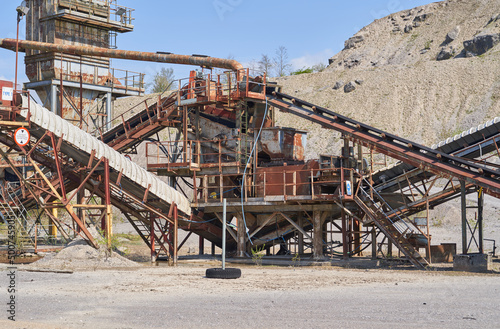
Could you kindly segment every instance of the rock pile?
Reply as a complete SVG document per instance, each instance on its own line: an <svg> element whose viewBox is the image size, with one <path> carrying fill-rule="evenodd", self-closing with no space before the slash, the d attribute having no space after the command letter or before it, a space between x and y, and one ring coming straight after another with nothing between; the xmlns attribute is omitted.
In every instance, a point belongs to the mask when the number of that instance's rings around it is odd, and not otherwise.
<svg viewBox="0 0 500 329"><path fill-rule="evenodd" d="M82 238L78 238L68 244L68 246L57 253L48 253L41 259L29 265L28 268L37 269L76 270L93 270L99 268L113 268L134 267L138 266L138 264L114 252L112 252L109 256L103 246L99 250L89 246Z"/></svg>

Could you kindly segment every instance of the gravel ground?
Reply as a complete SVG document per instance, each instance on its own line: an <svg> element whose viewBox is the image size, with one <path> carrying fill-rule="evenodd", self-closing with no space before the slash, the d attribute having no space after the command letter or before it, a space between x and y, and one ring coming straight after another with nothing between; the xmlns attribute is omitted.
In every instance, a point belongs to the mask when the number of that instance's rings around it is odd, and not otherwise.
<svg viewBox="0 0 500 329"><path fill-rule="evenodd" d="M500 279L498 274L468 274L444 271L433 272L383 270L358 270L333 268L242 267L242 278L235 280L220 280L204 278L205 269L217 264L200 264L178 267L139 267L131 269L113 270L77 271L72 274L25 272L20 266L17 273L17 323L8 322L5 315L0 321L0 327L19 328L251 328L259 327L270 328L286 327L301 328L335 327L350 328L366 327L371 328L403 327L408 328L499 328L498 318L500 306ZM1 299L7 300L6 290L2 288ZM6 279L1 279L2 287Z"/></svg>

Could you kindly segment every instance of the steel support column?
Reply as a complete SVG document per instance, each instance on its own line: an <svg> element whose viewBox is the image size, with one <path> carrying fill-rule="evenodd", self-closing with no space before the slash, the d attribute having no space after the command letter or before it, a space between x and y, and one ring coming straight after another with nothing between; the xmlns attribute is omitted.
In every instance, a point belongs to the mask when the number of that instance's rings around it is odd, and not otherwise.
<svg viewBox="0 0 500 329"><path fill-rule="evenodd" d="M299 230L298 232L298 253L299 255L304 254L304 236ZM298 224L300 227L304 227L303 220L304 222L302 214L299 214L298 223Z"/></svg>
<svg viewBox="0 0 500 329"><path fill-rule="evenodd" d="M156 262L156 255L157 257L155 250L155 234L154 215L151 211L149 214L150 222L150 235L151 261L152 263Z"/></svg>
<svg viewBox="0 0 500 329"><path fill-rule="evenodd" d="M112 127L112 95L111 93L107 93L106 98L106 130L110 130Z"/></svg>
<svg viewBox="0 0 500 329"><path fill-rule="evenodd" d="M377 259L377 238L376 229L374 225L371 232L372 248L372 259Z"/></svg>
<svg viewBox="0 0 500 329"><path fill-rule="evenodd" d="M58 110L57 101L57 87L55 84L51 84L50 87L51 106L51 112L57 115L58 115L58 113L57 108Z"/></svg>
<svg viewBox="0 0 500 329"><path fill-rule="evenodd" d="M324 258L323 249L323 227L321 219L321 212L319 211L314 211L313 214L313 258L318 260Z"/></svg>
<svg viewBox="0 0 500 329"><path fill-rule="evenodd" d="M483 214L484 200L484 196L483 189L479 187L478 192L478 240L479 238L478 245L479 253L484 253L483 240Z"/></svg>
<svg viewBox="0 0 500 329"><path fill-rule="evenodd" d="M81 205L81 204L85 204L85 190L83 189L79 189L77 193L77 203ZM84 224L85 222L85 209L83 208L78 208L77 211L77 216L81 219ZM81 232L79 231L81 230L78 226L77 231L77 232ZM82 181L84 179L82 175Z"/></svg>
<svg viewBox="0 0 500 329"><path fill-rule="evenodd" d="M199 236L199 255L204 255L204 244L205 238L204 240L203 236Z"/></svg>
<svg viewBox="0 0 500 329"><path fill-rule="evenodd" d="M49 234L52 238L57 239L57 227L55 224L53 219L51 218L49 218ZM54 218L58 218L58 210L55 206L53 209L52 207L52 214ZM56 201L52 202L55 204L58 202Z"/></svg>
<svg viewBox="0 0 500 329"><path fill-rule="evenodd" d="M461 180L463 181L460 181L461 191L461 211L462 233L462 254L467 254L468 249L467 246L468 243L467 238L467 215L466 194L466 190L465 181Z"/></svg>
<svg viewBox="0 0 500 329"><path fill-rule="evenodd" d="M173 264L177 266L178 254L178 211L177 206L175 203L172 205L174 208L174 213L173 215L174 219L174 223L173 228L174 226L173 239Z"/></svg>
<svg viewBox="0 0 500 329"><path fill-rule="evenodd" d="M348 228L348 217L346 211L342 208L341 214L341 218L342 236L343 256L344 259L347 259L349 256L349 241L347 232Z"/></svg>
<svg viewBox="0 0 500 329"><path fill-rule="evenodd" d="M111 247L112 229L112 208L111 204L110 183L110 174L109 159L104 159L104 169L105 203L106 207L105 224L105 228L107 243L108 251Z"/></svg>
<svg viewBox="0 0 500 329"><path fill-rule="evenodd" d="M246 249L246 230L242 214L238 214L237 221L237 240L238 238L237 247L237 257L245 257Z"/></svg>

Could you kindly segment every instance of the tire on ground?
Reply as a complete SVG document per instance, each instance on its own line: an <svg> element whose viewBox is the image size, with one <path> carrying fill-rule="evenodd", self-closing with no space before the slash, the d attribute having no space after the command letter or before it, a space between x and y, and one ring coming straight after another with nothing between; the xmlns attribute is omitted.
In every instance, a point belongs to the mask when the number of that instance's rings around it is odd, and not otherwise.
<svg viewBox="0 0 500 329"><path fill-rule="evenodd" d="M206 270L206 276L207 278L228 279L236 279L240 277L241 277L241 270L238 268L224 268L226 269L218 268L210 268Z"/></svg>

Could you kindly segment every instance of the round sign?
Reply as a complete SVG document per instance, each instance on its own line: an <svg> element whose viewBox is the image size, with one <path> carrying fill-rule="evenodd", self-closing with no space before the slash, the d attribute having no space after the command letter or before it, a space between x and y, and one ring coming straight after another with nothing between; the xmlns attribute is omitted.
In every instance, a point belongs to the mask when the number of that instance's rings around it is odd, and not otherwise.
<svg viewBox="0 0 500 329"><path fill-rule="evenodd" d="M23 146L27 145L30 139L30 135L29 131L25 128L23 127L21 127L17 129L14 134L14 139L17 145L22 146Z"/></svg>

